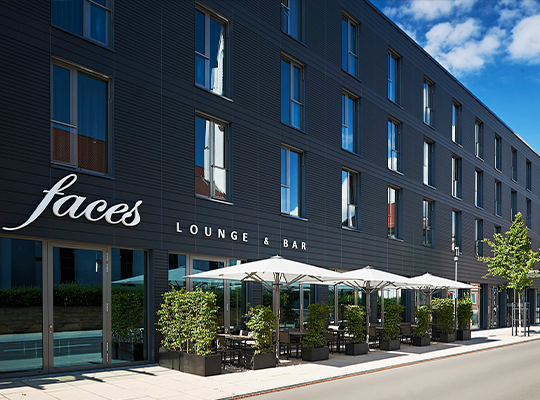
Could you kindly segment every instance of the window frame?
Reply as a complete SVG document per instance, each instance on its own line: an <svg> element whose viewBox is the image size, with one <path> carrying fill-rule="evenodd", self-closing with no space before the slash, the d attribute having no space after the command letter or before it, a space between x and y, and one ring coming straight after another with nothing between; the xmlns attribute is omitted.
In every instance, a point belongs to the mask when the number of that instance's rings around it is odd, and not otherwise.
<svg viewBox="0 0 540 400"><path fill-rule="evenodd" d="M360 174L357 172L346 168L342 168L342 228L357 230L361 230L360 207ZM350 222L352 221L350 211L351 207L355 209L356 224ZM344 174L347 174L346 181L347 179L347 185L343 184ZM346 222L343 218L344 212L347 217Z"/></svg>
<svg viewBox="0 0 540 400"><path fill-rule="evenodd" d="M513 223L515 220L515 216L517 213L517 191L512 189L511 190L511 199L510 203L511 207L510 206L511 217L510 219Z"/></svg>
<svg viewBox="0 0 540 400"><path fill-rule="evenodd" d="M460 210L452 209L451 226L451 251L455 254L455 248L458 247L461 254L462 250L462 245L461 247L462 238L461 223L462 213Z"/></svg>
<svg viewBox="0 0 540 400"><path fill-rule="evenodd" d="M389 116L388 120L387 129L388 138L387 161L387 165L388 169L395 172L402 173L402 156L401 152L402 144L402 123L399 121ZM394 156L396 161L395 164L395 169L394 166Z"/></svg>
<svg viewBox="0 0 540 400"><path fill-rule="evenodd" d="M72 31L53 22L53 1L51 1L51 16L50 20L52 26L89 41L95 44L109 49L113 48L114 19L113 18L114 14L113 10L114 6L114 0L106 0L106 5L104 6L92 0L82 0L82 34ZM91 37L90 34L86 16L90 13L89 9L92 5L98 7L106 12L108 17L107 32L107 43L104 43Z"/></svg>
<svg viewBox="0 0 540 400"><path fill-rule="evenodd" d="M497 171L502 172L502 137L496 134L495 135L495 152L494 156L495 158L494 163L494 167Z"/></svg>
<svg viewBox="0 0 540 400"><path fill-rule="evenodd" d="M462 158L456 155L452 155L452 196L458 199L462 199Z"/></svg>
<svg viewBox="0 0 540 400"><path fill-rule="evenodd" d="M435 84L432 80L424 76L423 85L423 104L424 108L423 115L423 122L427 125L433 128L435 124L434 99Z"/></svg>
<svg viewBox="0 0 540 400"><path fill-rule="evenodd" d="M288 189L286 204L286 209L284 210L283 203L281 200L281 215L302 219L305 217L304 191L305 157L305 153L301 150L288 145L282 144L279 151L284 150L286 154L285 167L285 176L286 182L280 184L282 189ZM298 184L296 188L298 201L298 214L291 214L291 192L293 188L291 185L291 174L290 153L292 152L298 155Z"/></svg>
<svg viewBox="0 0 540 400"><path fill-rule="evenodd" d="M292 38L301 42L303 41L303 0L281 0L280 19L280 25L281 31ZM297 22L298 24L298 37L295 37L291 32L291 23L290 25L291 17L291 1L297 4L298 8L296 11L298 18ZM283 9L288 9L287 28L285 31L284 26L283 18L285 13Z"/></svg>
<svg viewBox="0 0 540 400"><path fill-rule="evenodd" d="M351 152L355 154L360 155L361 144L360 141L359 118L360 103L360 99L355 95L348 91L343 88L342 93L342 149ZM352 149L344 147L344 129L348 128L352 133ZM348 118L351 112L349 105L349 100L351 100L353 105L352 116L352 130L348 123ZM343 119L345 117L345 122Z"/></svg>
<svg viewBox="0 0 540 400"><path fill-rule="evenodd" d="M81 172L103 176L113 176L113 158L112 151L113 147L112 140L113 136L112 127L112 106L113 78L81 66L61 60L56 58L52 58L50 64L50 159L51 165L56 165L69 168ZM82 168L79 166L78 147L79 136L78 105L78 74L106 83L106 96L105 103L106 107L105 126L105 149L106 153L105 158L105 172L96 171ZM54 66L69 70L70 76L70 120L69 124L59 121L53 120L54 94ZM72 155L75 161L71 164L54 159L54 142L53 124L57 124L66 126L70 129L75 129L74 143L70 142L70 159Z"/></svg>
<svg viewBox="0 0 540 400"><path fill-rule="evenodd" d="M482 257L483 255L483 224L483 220L479 218L475 218L475 257Z"/></svg>
<svg viewBox="0 0 540 400"><path fill-rule="evenodd" d="M484 157L484 131L483 122L477 118L475 121L475 156L483 161Z"/></svg>
<svg viewBox="0 0 540 400"><path fill-rule="evenodd" d="M532 191L532 164L530 160L526 159L526 188L528 191Z"/></svg>
<svg viewBox="0 0 540 400"><path fill-rule="evenodd" d="M289 121L285 122L283 119L283 115L281 115L281 122L284 124L300 130L304 132L306 127L305 108L305 65L289 57L282 56L281 61L283 63L289 64L289 72L288 81L289 85L288 89L288 117ZM299 87L298 100L294 99L293 90L294 92L294 68L298 68L300 72L299 74L300 80L298 83ZM292 121L294 104L298 104L300 108L300 126L295 126ZM281 87L281 102L283 102L283 87ZM281 72L281 79L283 82L283 64L281 64L282 69ZM281 108L283 108L283 104L281 104Z"/></svg>
<svg viewBox="0 0 540 400"><path fill-rule="evenodd" d="M462 105L454 99L452 101L452 141L457 144L461 146L462 144L462 138L461 119Z"/></svg>
<svg viewBox="0 0 540 400"><path fill-rule="evenodd" d="M387 88L387 93L388 99L396 104L401 105L401 81L402 57L396 52L392 49L388 47L387 66L388 69L387 74L388 83ZM394 68L392 68L392 60L394 60Z"/></svg>
<svg viewBox="0 0 540 400"><path fill-rule="evenodd" d="M526 201L526 226L530 231L532 227L532 204L531 200L527 198Z"/></svg>
<svg viewBox="0 0 540 400"><path fill-rule="evenodd" d="M483 171L479 169L475 169L475 206L481 209L483 209L483 202L484 198L483 193Z"/></svg>
<svg viewBox="0 0 540 400"><path fill-rule="evenodd" d="M344 11L342 14L342 42L344 36L343 31L343 23L346 23L347 28L346 59L346 68L344 68L343 58L344 56L343 52L344 48L343 43L342 44L342 70L355 77L355 78L359 78L360 74L360 28L360 23L355 19ZM351 68L350 62L351 58L351 54L355 58L356 62L355 63L354 68ZM354 45L355 46L351 46L351 26L353 29L354 33ZM355 48L351 50L351 47ZM356 52L355 54L353 50Z"/></svg>
<svg viewBox="0 0 540 400"><path fill-rule="evenodd" d="M517 172L518 162L518 157L517 150L513 147L511 147L512 158L511 171L511 179L515 182L517 182L517 176L518 170Z"/></svg>
<svg viewBox="0 0 540 400"><path fill-rule="evenodd" d="M434 227L435 211L435 202L430 199L424 198L423 201L423 245L427 247L435 247L435 231Z"/></svg>
<svg viewBox="0 0 540 400"><path fill-rule="evenodd" d="M231 173L232 148L231 143L231 124L228 122L200 112L195 112L195 118L199 118L217 125L224 127L224 166L222 167L215 165L215 154L216 150L215 133L215 129L211 129L211 137L209 149L210 157L210 162L209 169L211 177L209 181L210 196L197 192L195 187L195 196L216 201L228 203L232 203L232 195L231 190L232 186ZM223 198L214 195L215 191L214 169L224 170L226 179L226 196ZM197 141L195 141L195 152L197 152ZM195 135L197 135L196 128L195 129Z"/></svg>
<svg viewBox="0 0 540 400"><path fill-rule="evenodd" d="M401 211L402 193L402 189L396 186L392 185L388 185L387 196L387 238L397 240L402 240L402 234L401 227L402 229L401 219L402 209ZM394 194L394 212L392 215L391 203L390 201L392 190ZM392 219L393 221L393 230L394 234L391 234L391 228L390 228Z"/></svg>
<svg viewBox="0 0 540 400"><path fill-rule="evenodd" d="M435 188L435 142L425 137L424 136L423 145L423 184ZM425 154L427 150L427 155Z"/></svg>
<svg viewBox="0 0 540 400"><path fill-rule="evenodd" d="M202 54L195 49L195 57L200 56L205 60L204 85L197 82L195 76L195 85L200 88L222 97L227 97L229 93L229 68L228 64L229 44L229 21L222 16L198 4L195 9L196 14L198 12L204 14L205 20L204 24L205 48L205 54ZM212 70L210 67L210 61L211 57L210 50L211 45L210 40L210 31L211 19L223 26L224 36L224 48L223 75L222 79L223 83L223 88L222 93L217 92L211 86L211 80Z"/></svg>
<svg viewBox="0 0 540 400"><path fill-rule="evenodd" d="M494 203L494 214L499 217L502 217L502 184L499 180L495 180L495 184Z"/></svg>

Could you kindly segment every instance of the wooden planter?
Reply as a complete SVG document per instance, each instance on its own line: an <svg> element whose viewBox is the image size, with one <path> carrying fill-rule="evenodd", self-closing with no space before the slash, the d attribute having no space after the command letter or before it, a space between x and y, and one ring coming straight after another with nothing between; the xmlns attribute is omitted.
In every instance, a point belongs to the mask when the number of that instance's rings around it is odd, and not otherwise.
<svg viewBox="0 0 540 400"><path fill-rule="evenodd" d="M326 345L325 347L316 348L312 348L302 347L302 360L307 361L317 361L328 360L329 358L329 349Z"/></svg>
<svg viewBox="0 0 540 400"><path fill-rule="evenodd" d="M394 339L390 340L380 340L380 349L383 350L388 351L399 350L400 348L400 339Z"/></svg>
<svg viewBox="0 0 540 400"><path fill-rule="evenodd" d="M440 342L448 343L453 342L455 342L456 338L456 334L455 333L447 334L441 332L440 337Z"/></svg>
<svg viewBox="0 0 540 400"><path fill-rule="evenodd" d="M276 356L274 352L266 354L250 355L246 355L246 367L252 370L256 370L276 367Z"/></svg>
<svg viewBox="0 0 540 400"><path fill-rule="evenodd" d="M368 344L366 343L346 343L345 346L345 354L348 355L354 355L352 356L367 354L369 350Z"/></svg>
<svg viewBox="0 0 540 400"><path fill-rule="evenodd" d="M471 340L471 330L467 329L469 330L457 330L456 333L456 339L459 340Z"/></svg>
<svg viewBox="0 0 540 400"><path fill-rule="evenodd" d="M413 336L412 338L412 342L413 346L429 346L430 344L430 337L418 336Z"/></svg>
<svg viewBox="0 0 540 400"><path fill-rule="evenodd" d="M159 365L163 367L178 370L182 372L203 376L209 376L221 374L221 354L212 354L204 356L169 350L160 348L159 353Z"/></svg>

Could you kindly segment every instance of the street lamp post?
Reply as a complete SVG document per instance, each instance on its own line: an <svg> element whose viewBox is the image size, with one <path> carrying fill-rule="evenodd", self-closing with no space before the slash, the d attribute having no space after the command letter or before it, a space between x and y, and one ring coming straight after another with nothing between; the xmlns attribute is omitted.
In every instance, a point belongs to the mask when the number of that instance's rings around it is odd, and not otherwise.
<svg viewBox="0 0 540 400"><path fill-rule="evenodd" d="M454 258L455 264L455 280L457 283L457 273L458 265L459 251L459 247L455 247L455 254ZM458 290L456 287L455 298L455 329L457 333L458 326L457 315L458 295Z"/></svg>

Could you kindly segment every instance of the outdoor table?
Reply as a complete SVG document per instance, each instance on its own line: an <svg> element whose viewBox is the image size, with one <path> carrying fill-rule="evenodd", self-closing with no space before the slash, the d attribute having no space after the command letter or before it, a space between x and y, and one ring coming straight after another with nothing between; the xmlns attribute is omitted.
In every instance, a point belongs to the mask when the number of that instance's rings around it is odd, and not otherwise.
<svg viewBox="0 0 540 400"><path fill-rule="evenodd" d="M298 351L300 344L301 346L303 336L308 332L304 331L301 331L303 332L297 331L289 331L288 333L290 338L294 339L294 342L291 342L291 346L293 343L296 344L296 356L297 360L299 358L298 355L299 351Z"/></svg>

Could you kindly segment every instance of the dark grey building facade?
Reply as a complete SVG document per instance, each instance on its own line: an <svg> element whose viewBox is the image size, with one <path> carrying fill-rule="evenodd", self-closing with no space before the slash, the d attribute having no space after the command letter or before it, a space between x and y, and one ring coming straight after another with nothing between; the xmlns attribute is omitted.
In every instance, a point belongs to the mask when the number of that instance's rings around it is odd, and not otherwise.
<svg viewBox="0 0 540 400"><path fill-rule="evenodd" d="M161 295L170 285L219 291L220 323L224 330L240 328L246 303L262 304L268 296L259 284L184 280L183 275L278 255L332 269L349 270L367 265L410 277L428 272L453 280L455 247L459 248L458 280L479 285L475 297L478 328L506 326L507 293L496 291L502 280L482 278L487 268L476 258L489 250L479 240L509 229L514 214L522 212L534 250L540 245L540 157L492 112L368 1L232 1L228 0L129 2L79 0L34 2L20 0L0 3L2 56L0 82L4 95L0 105L0 317L0 374L48 373L70 369L108 367L122 363L156 361L160 338L155 328ZM290 311L301 315L309 302L328 301L332 295L326 287L299 287ZM410 319L413 295L403 292L402 297L409 307L405 317ZM536 290L526 291L532 310L536 309Z"/></svg>

